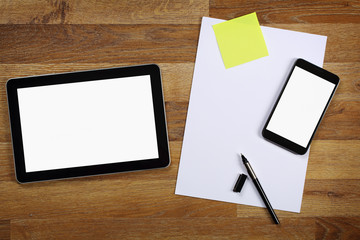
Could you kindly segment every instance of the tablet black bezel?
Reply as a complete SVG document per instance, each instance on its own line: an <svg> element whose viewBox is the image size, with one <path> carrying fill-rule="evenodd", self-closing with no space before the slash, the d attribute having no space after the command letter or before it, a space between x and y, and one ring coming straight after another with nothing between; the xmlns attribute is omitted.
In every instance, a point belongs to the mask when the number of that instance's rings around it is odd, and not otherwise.
<svg viewBox="0 0 360 240"><path fill-rule="evenodd" d="M162 86L160 68L155 64L105 69L66 73L18 78L11 79L6 83L9 111L15 168L16 178L19 183L78 177L84 176L105 174L167 167L170 163L169 148ZM30 87L50 85L92 81L135 76L141 75L150 75L157 139L159 157L156 159L148 159L88 166L69 168L51 170L32 172L26 172L21 129L17 89Z"/></svg>
<svg viewBox="0 0 360 240"><path fill-rule="evenodd" d="M326 111L333 96L338 86L339 82L339 78L338 76L303 59L297 59L291 70L278 98L268 118L262 131L263 137L278 145L279 145L292 152L303 155L307 152L314 136ZM308 142L306 148L277 134L267 129L268 124L280 100L295 67L295 66L299 67L313 74L318 76L323 79L335 84L334 88L322 113L309 141Z"/></svg>

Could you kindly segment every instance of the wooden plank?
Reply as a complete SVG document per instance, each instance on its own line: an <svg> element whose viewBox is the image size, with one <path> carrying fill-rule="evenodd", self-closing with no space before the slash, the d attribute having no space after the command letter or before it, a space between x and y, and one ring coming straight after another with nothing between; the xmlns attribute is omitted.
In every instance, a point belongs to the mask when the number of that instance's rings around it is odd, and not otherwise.
<svg viewBox="0 0 360 240"><path fill-rule="evenodd" d="M0 25L0 38L2 42L0 46L0 63L103 63L125 63L139 64L169 62L194 62L198 39L199 29L199 25L61 25L57 24L55 25Z"/></svg>
<svg viewBox="0 0 360 240"><path fill-rule="evenodd" d="M314 139L329 139L334 140L336 139L341 140L345 140L360 139L360 101L338 101L336 96L331 103L319 127Z"/></svg>
<svg viewBox="0 0 360 240"><path fill-rule="evenodd" d="M360 196L360 184L358 179L354 180L348 179L341 180L337 179L326 179L322 180L306 179L302 205L300 214L276 210L278 216L280 221L284 218L290 217L291 218L318 217L358 217L360 210L359 200ZM237 210L238 217L246 217L267 216L270 220L270 216L265 208L252 207L243 205L238 205Z"/></svg>
<svg viewBox="0 0 360 240"><path fill-rule="evenodd" d="M167 124L168 128L168 136L170 141L182 141L183 139L185 127L185 126L188 104L187 102L167 102L166 105Z"/></svg>
<svg viewBox="0 0 360 240"><path fill-rule="evenodd" d="M130 219L123 218L107 219L72 219L68 220L58 219L41 219L13 220L11 224L13 230L11 236L14 239L83 239L123 239L211 239L215 238L238 239L358 239L360 236L360 217L333 217L311 218L284 218L280 225L276 226L268 219L251 217L253 218L185 218L175 219L171 218L163 219L146 218Z"/></svg>
<svg viewBox="0 0 360 240"><path fill-rule="evenodd" d="M354 180L350 179L338 180L340 179L332 179L318 180L306 179L305 184L303 202L301 210L301 215L312 216L346 216L348 217L353 216L357 216L360 211L359 199L360 197L360 183L358 179Z"/></svg>
<svg viewBox="0 0 360 240"><path fill-rule="evenodd" d="M360 162L358 161L360 154L360 141L358 140L351 141L337 140L332 141L328 140L315 140L312 144L310 150L310 156L307 170L306 179L324 179L322 180L331 179L360 179L359 173L360 171Z"/></svg>
<svg viewBox="0 0 360 240"><path fill-rule="evenodd" d="M227 0L210 0L210 16L215 18L226 19L231 19L237 17L256 11L259 19L260 23L333 23L359 23L360 19L359 6L359 2L355 0L345 1L329 1L325 0L311 1L298 1L294 0L288 1L273 1L269 0L265 1Z"/></svg>
<svg viewBox="0 0 360 240"><path fill-rule="evenodd" d="M327 70L334 73L340 77L340 83L336 92L335 96L337 100L360 100L360 62L352 63L339 63L325 62L323 67Z"/></svg>
<svg viewBox="0 0 360 240"><path fill-rule="evenodd" d="M316 218L316 239L360 239L360 218L358 217L347 218L341 217L327 217L325 218Z"/></svg>
<svg viewBox="0 0 360 240"><path fill-rule="evenodd" d="M0 25L0 38L3 42L0 46L0 63L96 63L121 63L125 62L137 64L154 63L194 62L198 42L199 26L195 25L57 25ZM327 51L324 62L360 62L360 54L356 54L353 50L358 48L360 41L360 36L353 31L359 28L359 24L273 24L269 26L324 35L328 36Z"/></svg>
<svg viewBox="0 0 360 240"><path fill-rule="evenodd" d="M0 2L0 24L90 24L199 24L202 16L208 16L209 10L209 0L203 0L192 1L184 0L177 0L173 1L157 0L139 2L134 0L130 1L111 1L81 0L83 1L73 0L59 1L53 0L49 1L39 0L16 0L14 1L4 1Z"/></svg>
<svg viewBox="0 0 360 240"><path fill-rule="evenodd" d="M3 240L10 240L10 220L0 220L0 239Z"/></svg>
<svg viewBox="0 0 360 240"><path fill-rule="evenodd" d="M137 180L126 179L128 174L117 174L110 178L104 177L87 178L57 181L43 182L21 185L13 181L2 181L1 185L3 192L0 196L0 220L36 218L38 219L55 218L106 218L121 217L134 218L151 216L160 218L189 217L236 217L236 205L222 202L180 196L174 194L176 180L150 180L145 177L142 180L139 176ZM152 175L161 174L170 176L167 169L161 170L153 170Z"/></svg>
<svg viewBox="0 0 360 240"><path fill-rule="evenodd" d="M9 142L7 143L0 143L0 183L3 181L15 181L15 176L14 165L12 148L12 144Z"/></svg>
<svg viewBox="0 0 360 240"><path fill-rule="evenodd" d="M299 219L288 219L280 225L276 226L267 219L259 218L230 218L226 217L218 218L209 217L207 218L164 218L160 219L156 218L145 218L131 219L125 218L103 219L72 219L66 220L58 219L14 220L11 225L13 230L11 237L15 239L76 239L178 239L243 239L313 239L316 232L315 220L313 218Z"/></svg>

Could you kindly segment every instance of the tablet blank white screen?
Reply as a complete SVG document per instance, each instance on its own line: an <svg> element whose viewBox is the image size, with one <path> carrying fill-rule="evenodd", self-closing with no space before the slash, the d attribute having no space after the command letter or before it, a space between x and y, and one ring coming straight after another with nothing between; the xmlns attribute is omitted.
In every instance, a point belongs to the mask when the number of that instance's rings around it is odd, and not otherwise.
<svg viewBox="0 0 360 240"><path fill-rule="evenodd" d="M306 147L313 133L330 97L336 85L296 66L292 74L273 114L268 124L267 129L279 135L304 147Z"/></svg>
<svg viewBox="0 0 360 240"><path fill-rule="evenodd" d="M158 153L156 132L151 88L150 75L141 76L54 85L25 88L18 89L19 107L23 141L26 172L67 168L147 159L158 158Z"/></svg>

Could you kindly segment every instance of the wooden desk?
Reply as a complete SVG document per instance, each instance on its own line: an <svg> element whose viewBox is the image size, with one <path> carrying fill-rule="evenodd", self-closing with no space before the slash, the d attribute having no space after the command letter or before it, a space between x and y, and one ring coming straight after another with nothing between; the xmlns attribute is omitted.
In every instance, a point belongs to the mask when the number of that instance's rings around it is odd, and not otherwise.
<svg viewBox="0 0 360 240"><path fill-rule="evenodd" d="M244 1L232 0L160 1L103 1L17 0L0 2L0 112L0 239L209 239L213 238L230 239L360 239L360 39L360 3L354 0L346 1ZM202 16L231 19L254 11L258 13L260 24L273 27L319 34L328 36L324 67L340 76L341 83L312 145L304 192L301 214L277 211L282 225L273 225L265 209L175 195L174 193L200 26ZM20 185L15 181L5 88L6 80L13 77L131 65L157 62L162 69L172 162L171 166L167 169Z"/></svg>

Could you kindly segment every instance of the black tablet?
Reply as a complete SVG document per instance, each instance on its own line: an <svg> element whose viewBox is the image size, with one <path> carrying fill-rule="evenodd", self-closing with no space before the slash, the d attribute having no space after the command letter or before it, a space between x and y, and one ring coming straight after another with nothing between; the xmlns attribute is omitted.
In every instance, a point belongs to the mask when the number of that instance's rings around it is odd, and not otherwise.
<svg viewBox="0 0 360 240"><path fill-rule="evenodd" d="M265 138L289 150L298 154L305 154L309 148L310 144L319 125L332 98L339 83L339 77L332 73L309 62L302 59L298 59L292 68L286 82L270 115L263 129L262 134Z"/></svg>
<svg viewBox="0 0 360 240"><path fill-rule="evenodd" d="M16 177L19 183L65 178L167 167L170 161L164 104L160 70L157 65L135 66L59 74L10 79L7 83L7 92L15 166Z"/></svg>

